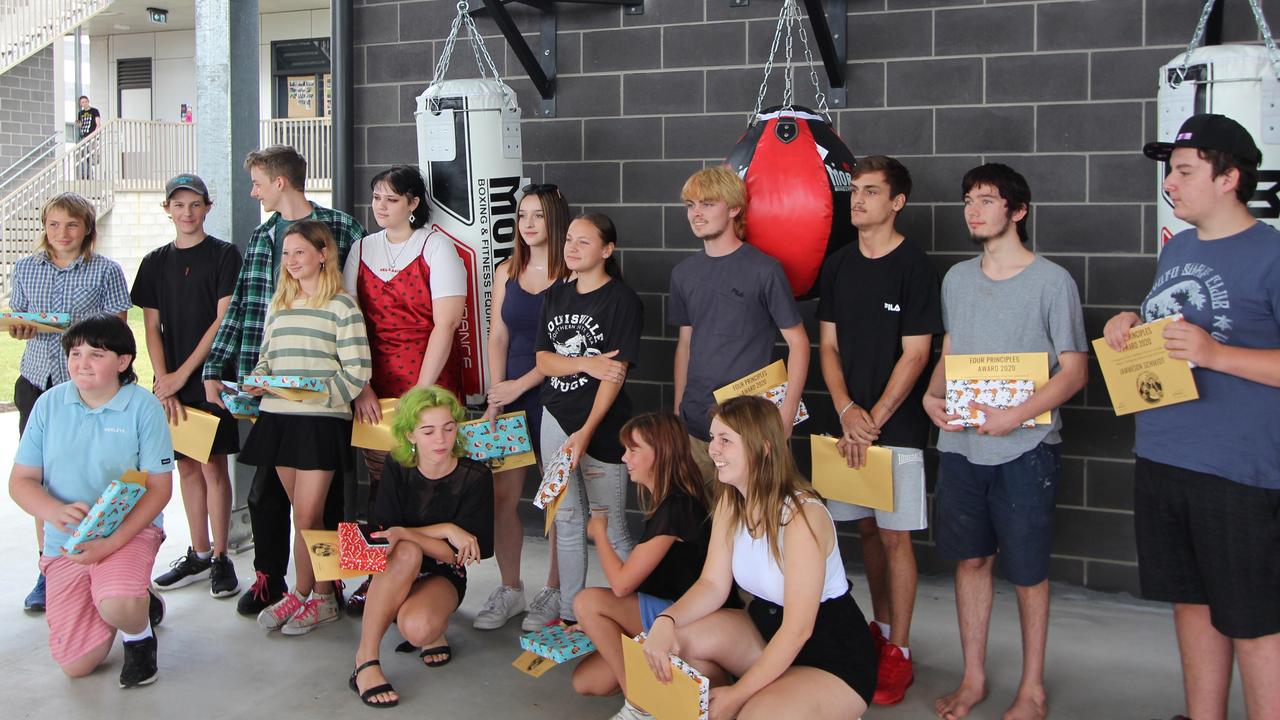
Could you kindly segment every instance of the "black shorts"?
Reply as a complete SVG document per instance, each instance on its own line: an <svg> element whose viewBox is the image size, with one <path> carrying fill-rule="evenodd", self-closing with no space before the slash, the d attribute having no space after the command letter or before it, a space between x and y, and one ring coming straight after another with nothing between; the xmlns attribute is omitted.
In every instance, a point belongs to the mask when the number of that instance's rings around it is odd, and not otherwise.
<svg viewBox="0 0 1280 720"><path fill-rule="evenodd" d="M876 688L879 657L866 620L852 596L847 592L841 596L822 601L819 606L812 633L791 665L811 667L828 672L844 681L870 706ZM748 614L767 644L782 625L783 607L757 597L748 604Z"/></svg>
<svg viewBox="0 0 1280 720"><path fill-rule="evenodd" d="M1144 598L1165 602L1208 605L1213 626L1226 637L1245 639L1280 633L1280 492L1234 482L1220 477L1138 458L1135 465L1135 524L1141 588Z"/></svg>
<svg viewBox="0 0 1280 720"><path fill-rule="evenodd" d="M465 595L467 584L467 573L465 567L444 563L433 558L424 556L422 562L419 574L417 578L419 580L434 576L442 577L453 585L457 593L459 607Z"/></svg>

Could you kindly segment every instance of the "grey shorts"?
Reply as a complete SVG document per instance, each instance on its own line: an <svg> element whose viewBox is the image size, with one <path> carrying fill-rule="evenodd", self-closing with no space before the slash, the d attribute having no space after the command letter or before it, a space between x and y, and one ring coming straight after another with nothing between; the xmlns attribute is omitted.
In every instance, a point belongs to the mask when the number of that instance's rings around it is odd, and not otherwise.
<svg viewBox="0 0 1280 720"><path fill-rule="evenodd" d="M874 516L878 527L888 530L901 531L922 530L928 528L924 455L923 450L912 448L885 446L893 452L893 479L894 511L890 512L831 500L826 504L833 519L837 521L852 521Z"/></svg>

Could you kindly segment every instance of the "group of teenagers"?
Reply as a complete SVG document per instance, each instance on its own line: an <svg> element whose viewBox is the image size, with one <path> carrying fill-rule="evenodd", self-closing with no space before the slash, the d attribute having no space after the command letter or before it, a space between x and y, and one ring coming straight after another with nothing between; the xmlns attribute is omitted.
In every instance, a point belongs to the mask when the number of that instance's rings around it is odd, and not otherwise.
<svg viewBox="0 0 1280 720"><path fill-rule="evenodd" d="M349 686L369 707L395 707L400 697L380 667L380 645L391 624L428 668L451 661L445 630L466 591L468 566L495 555L501 579L473 620L475 629L495 630L523 613L526 632L558 621L578 626L598 648L573 668L574 690L596 696L627 691L620 636L645 633L644 654L656 676L669 679L672 652L711 678L710 717L858 718L873 704L899 703L914 677L909 635L918 577L911 534L928 528L924 451L936 426L939 457L933 535L939 555L953 561L964 674L958 688L933 703L938 717L956 720L986 698L985 658L996 565L1016 590L1023 651L1022 677L1005 720L1047 717L1044 667L1049 611L1050 548L1061 465L1061 406L1082 390L1088 377L1087 342L1078 289L1069 272L1029 248L1030 189L1023 175L1001 163L976 166L960 182L967 231L981 253L939 276L928 255L896 229L913 184L903 163L883 155L861 158L853 174L850 211L857 239L828 256L821 271L817 348L838 447L850 467L862 466L872 445L892 450L893 512L823 500L798 470L789 441L810 362L810 339L780 263L745 242L746 187L724 166L696 171L681 190L691 230L704 247L674 267L663 319L678 332L672 371L675 412L633 413L625 382L638 361L644 307L619 270L617 229L606 215L571 216L567 197L552 183L523 187L513 254L495 270L486 417L523 410L540 462L565 451L574 467L551 526L553 549L545 586L527 601L520 560L523 531L517 508L528 468L497 471L467 457L457 431L465 416L458 335L467 289L465 271L447 236L429 231L426 189L417 168L396 165L372 178L372 216L382 230L366 236L356 220L304 198L305 161L290 147L251 152L244 165L268 219L253 232L244 255L202 229L212 199L198 176L178 175L165 190L177 237L145 257L129 295L119 265L95 252L93 206L71 193L48 201L40 249L14 268L13 310L72 313L74 324L62 335L9 330L27 344L15 393L22 434L10 483L12 498L37 519L42 541L37 604L46 611L52 656L70 677L87 674L104 661L119 631L125 645L122 687L154 682L161 591L207 581L214 597L237 595L239 583L226 553L230 505L227 454L257 468L249 499L256 579L237 604L268 630L300 636L347 613L363 615ZM1121 312L1105 324L1105 342L1123 349L1130 327L1180 311L1162 339L1173 358L1192 362L1201 399L1137 414L1134 506L1143 596L1173 603L1189 718L1225 719L1233 661L1238 660L1250 718L1280 717L1280 530L1280 233L1249 215L1261 155L1245 129L1221 115L1198 115L1169 143L1148 144L1146 154L1167 164L1165 190L1178 217L1194 227L1168 240L1140 313ZM352 592L314 577L300 530L333 527L342 515L342 473L352 465L351 422L378 422L393 411L391 453L361 451L371 479L369 505L357 513L390 543L387 567ZM947 410L943 362L932 362L938 338L943 354L1047 353L1051 378L1019 407L985 407L985 424L967 429ZM147 491L116 532L68 556L58 550L108 481L133 468L148 473ZM255 374L320 377L326 389L311 401L265 395L244 443L222 399L228 381ZM782 335L789 390L778 405L756 396L715 403L712 391L769 364ZM176 462L193 543L186 554L151 581ZM168 428L187 406L221 417L209 463L173 454ZM868 623L851 594L834 522L855 522L873 608ZM154 378L150 393L131 368L138 349L124 318L132 302L143 309ZM644 529L633 539L625 515L629 479L637 488ZM590 540L608 586L585 588ZM649 717L628 700L615 718ZM295 584L284 579L292 550ZM1046 411L1052 422L1025 425Z"/></svg>

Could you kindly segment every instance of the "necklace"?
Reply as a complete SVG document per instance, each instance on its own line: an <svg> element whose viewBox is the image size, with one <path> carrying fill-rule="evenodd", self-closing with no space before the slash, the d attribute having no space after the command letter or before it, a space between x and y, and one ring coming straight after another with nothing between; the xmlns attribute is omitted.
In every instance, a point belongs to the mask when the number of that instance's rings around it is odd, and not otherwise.
<svg viewBox="0 0 1280 720"><path fill-rule="evenodd" d="M392 244L388 236L385 245L385 249L384 253L388 262L388 266L380 268L380 272L391 274L396 273L399 267L399 262L404 250L408 245L408 238L400 244L396 253L392 257L391 250Z"/></svg>

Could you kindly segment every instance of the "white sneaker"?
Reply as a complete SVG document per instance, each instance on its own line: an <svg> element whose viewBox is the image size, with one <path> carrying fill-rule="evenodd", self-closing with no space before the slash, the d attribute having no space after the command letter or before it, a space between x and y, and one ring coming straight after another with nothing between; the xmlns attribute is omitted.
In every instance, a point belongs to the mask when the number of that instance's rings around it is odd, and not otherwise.
<svg viewBox="0 0 1280 720"><path fill-rule="evenodd" d="M532 632L560 620L560 610L561 594L559 588L543 587L535 596L528 606L528 611L522 622L522 629L526 632Z"/></svg>
<svg viewBox="0 0 1280 720"><path fill-rule="evenodd" d="M473 622L473 628L480 630L495 630L504 626L508 620L526 610L526 601L522 587L499 585L491 594Z"/></svg>
<svg viewBox="0 0 1280 720"><path fill-rule="evenodd" d="M259 612L257 620L262 627L268 630L278 630L286 623L301 609L304 603L296 593L288 591L278 601Z"/></svg>
<svg viewBox="0 0 1280 720"><path fill-rule="evenodd" d="M654 716L639 709L632 705L629 701L625 701L623 707L609 720L652 720Z"/></svg>
<svg viewBox="0 0 1280 720"><path fill-rule="evenodd" d="M306 634L320 625L335 621L340 616L340 612L335 593L319 594L313 592L300 608L280 629L283 635L294 636Z"/></svg>

